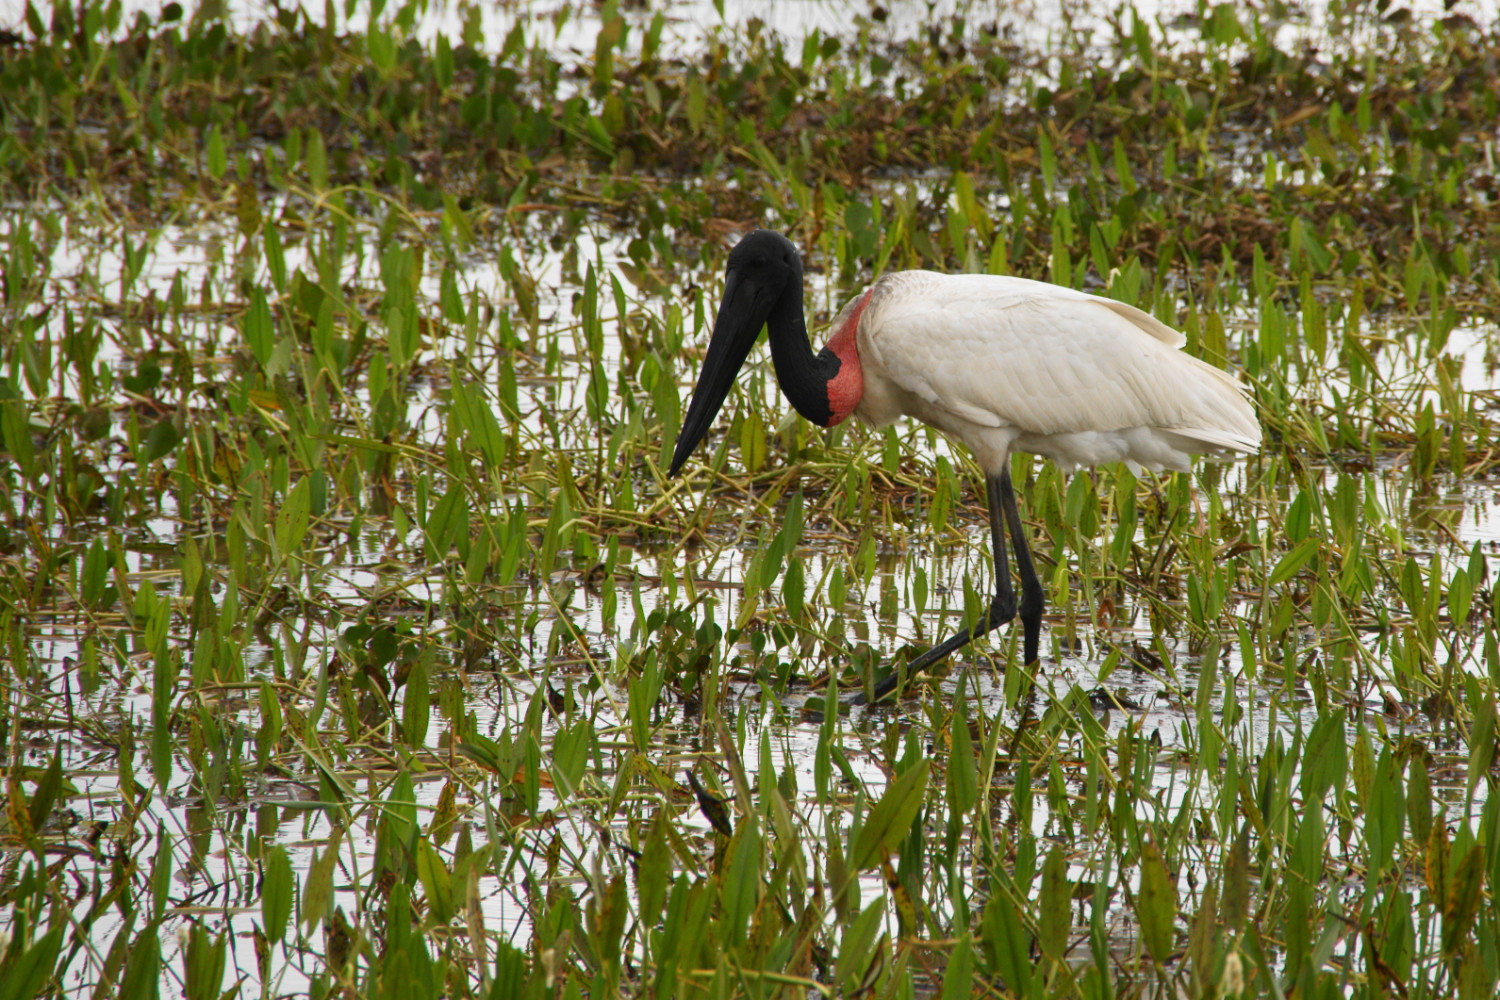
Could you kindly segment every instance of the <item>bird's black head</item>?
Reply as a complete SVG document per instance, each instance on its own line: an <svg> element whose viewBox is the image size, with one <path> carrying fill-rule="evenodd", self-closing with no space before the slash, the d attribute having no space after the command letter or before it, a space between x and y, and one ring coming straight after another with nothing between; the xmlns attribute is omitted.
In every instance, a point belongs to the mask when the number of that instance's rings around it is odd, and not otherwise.
<svg viewBox="0 0 1500 1000"><path fill-rule="evenodd" d="M736 376L772 312L789 294L800 311L802 286L802 263L796 247L784 236L771 230L758 230L744 237L731 251L727 262L724 293L704 361L675 449L668 476L675 476L704 436L723 403Z"/></svg>
<svg viewBox="0 0 1500 1000"><path fill-rule="evenodd" d="M726 277L737 274L743 279L752 278L768 281L800 280L802 276L802 260L794 244L781 233L771 230L755 230L740 240L731 250L726 266Z"/></svg>

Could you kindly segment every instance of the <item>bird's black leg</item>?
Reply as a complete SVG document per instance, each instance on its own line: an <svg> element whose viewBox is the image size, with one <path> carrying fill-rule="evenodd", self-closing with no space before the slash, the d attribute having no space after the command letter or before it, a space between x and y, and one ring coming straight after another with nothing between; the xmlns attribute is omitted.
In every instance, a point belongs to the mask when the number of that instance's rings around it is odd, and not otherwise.
<svg viewBox="0 0 1500 1000"><path fill-rule="evenodd" d="M939 661L983 634L1020 616L1023 628L1025 662L1029 664L1037 659L1040 625L1045 600L1043 590L1035 572L1016 502L1008 462L1000 474L987 479L987 497L992 535L996 593L990 607L972 629L963 629L910 662L903 671L899 670L875 685L872 700L881 700L896 689L905 673L919 671ZM1015 546L1017 565L1022 591L1019 609L1011 580L1005 536L1007 527ZM862 703L862 697L856 697L856 703Z"/></svg>
<svg viewBox="0 0 1500 1000"><path fill-rule="evenodd" d="M1017 572L1021 582L1021 598L1018 610L1023 629L1023 662L1028 665L1037 661L1041 620L1045 604L1044 590L1036 574L1014 493L1008 465L998 482L1005 518L1015 549ZM1008 579L1004 591L1010 591ZM992 502L991 517L995 516Z"/></svg>

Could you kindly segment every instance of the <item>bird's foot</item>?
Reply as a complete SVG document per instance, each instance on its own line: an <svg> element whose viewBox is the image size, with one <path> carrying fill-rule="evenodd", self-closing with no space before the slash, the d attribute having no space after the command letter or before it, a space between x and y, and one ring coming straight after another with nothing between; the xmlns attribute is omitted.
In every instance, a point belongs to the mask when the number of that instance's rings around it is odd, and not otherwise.
<svg viewBox="0 0 1500 1000"><path fill-rule="evenodd" d="M996 594L985 617L977 623L974 629L964 629L943 642L936 645L876 683L869 696L861 691L851 700L851 704L860 705L882 700L898 688L904 677L912 677L967 645L974 639L1020 617L1023 628L1024 663L1029 666L1038 660L1039 635L1043 606L1043 596L1039 586L1034 593L1027 591L1018 605L1014 592Z"/></svg>

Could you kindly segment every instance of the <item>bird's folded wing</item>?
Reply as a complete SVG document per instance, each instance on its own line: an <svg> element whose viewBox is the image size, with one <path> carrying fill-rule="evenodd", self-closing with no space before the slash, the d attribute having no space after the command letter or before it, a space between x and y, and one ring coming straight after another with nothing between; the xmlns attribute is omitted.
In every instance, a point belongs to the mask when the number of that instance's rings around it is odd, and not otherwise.
<svg viewBox="0 0 1500 1000"><path fill-rule="evenodd" d="M1143 427L1209 432L1226 447L1245 449L1259 442L1259 424L1238 383L1228 374L1181 352L1182 336L1145 313L1128 306L1058 286L1012 278L908 272L877 284L876 294L861 321L868 334L860 339L884 373L907 391L974 424L995 427L1018 427L1031 434L1058 434Z"/></svg>

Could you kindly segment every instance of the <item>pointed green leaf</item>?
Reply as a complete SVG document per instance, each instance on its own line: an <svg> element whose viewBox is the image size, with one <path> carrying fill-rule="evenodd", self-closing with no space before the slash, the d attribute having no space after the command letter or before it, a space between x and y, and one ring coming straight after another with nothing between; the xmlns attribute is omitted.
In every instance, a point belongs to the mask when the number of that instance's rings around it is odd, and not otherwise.
<svg viewBox="0 0 1500 1000"><path fill-rule="evenodd" d="M876 866L898 847L902 839L907 835L922 804L929 773L929 763L924 760L909 769L890 784L878 802L870 809L859 832L853 853L853 871L863 871Z"/></svg>
<svg viewBox="0 0 1500 1000"><path fill-rule="evenodd" d="M1067 865L1065 853L1061 846L1053 846L1043 863L1039 944L1043 953L1050 958L1060 961L1066 953L1069 934L1072 928L1071 907L1071 886L1067 876Z"/></svg>
<svg viewBox="0 0 1500 1000"><path fill-rule="evenodd" d="M290 916L293 896L293 873L287 849L279 844L270 846L266 853L262 886L261 909L267 937L273 942L281 942Z"/></svg>
<svg viewBox="0 0 1500 1000"><path fill-rule="evenodd" d="M430 915L437 926L446 925L451 921L456 911L452 875L431 843L424 837L419 840L417 854L417 872L427 897Z"/></svg>
<svg viewBox="0 0 1500 1000"><path fill-rule="evenodd" d="M1141 863L1140 886L1137 903L1137 916L1140 923L1142 937L1149 953L1156 963L1163 964L1172 953L1175 940L1175 921L1178 900L1166 864L1154 838L1147 837L1143 845Z"/></svg>

